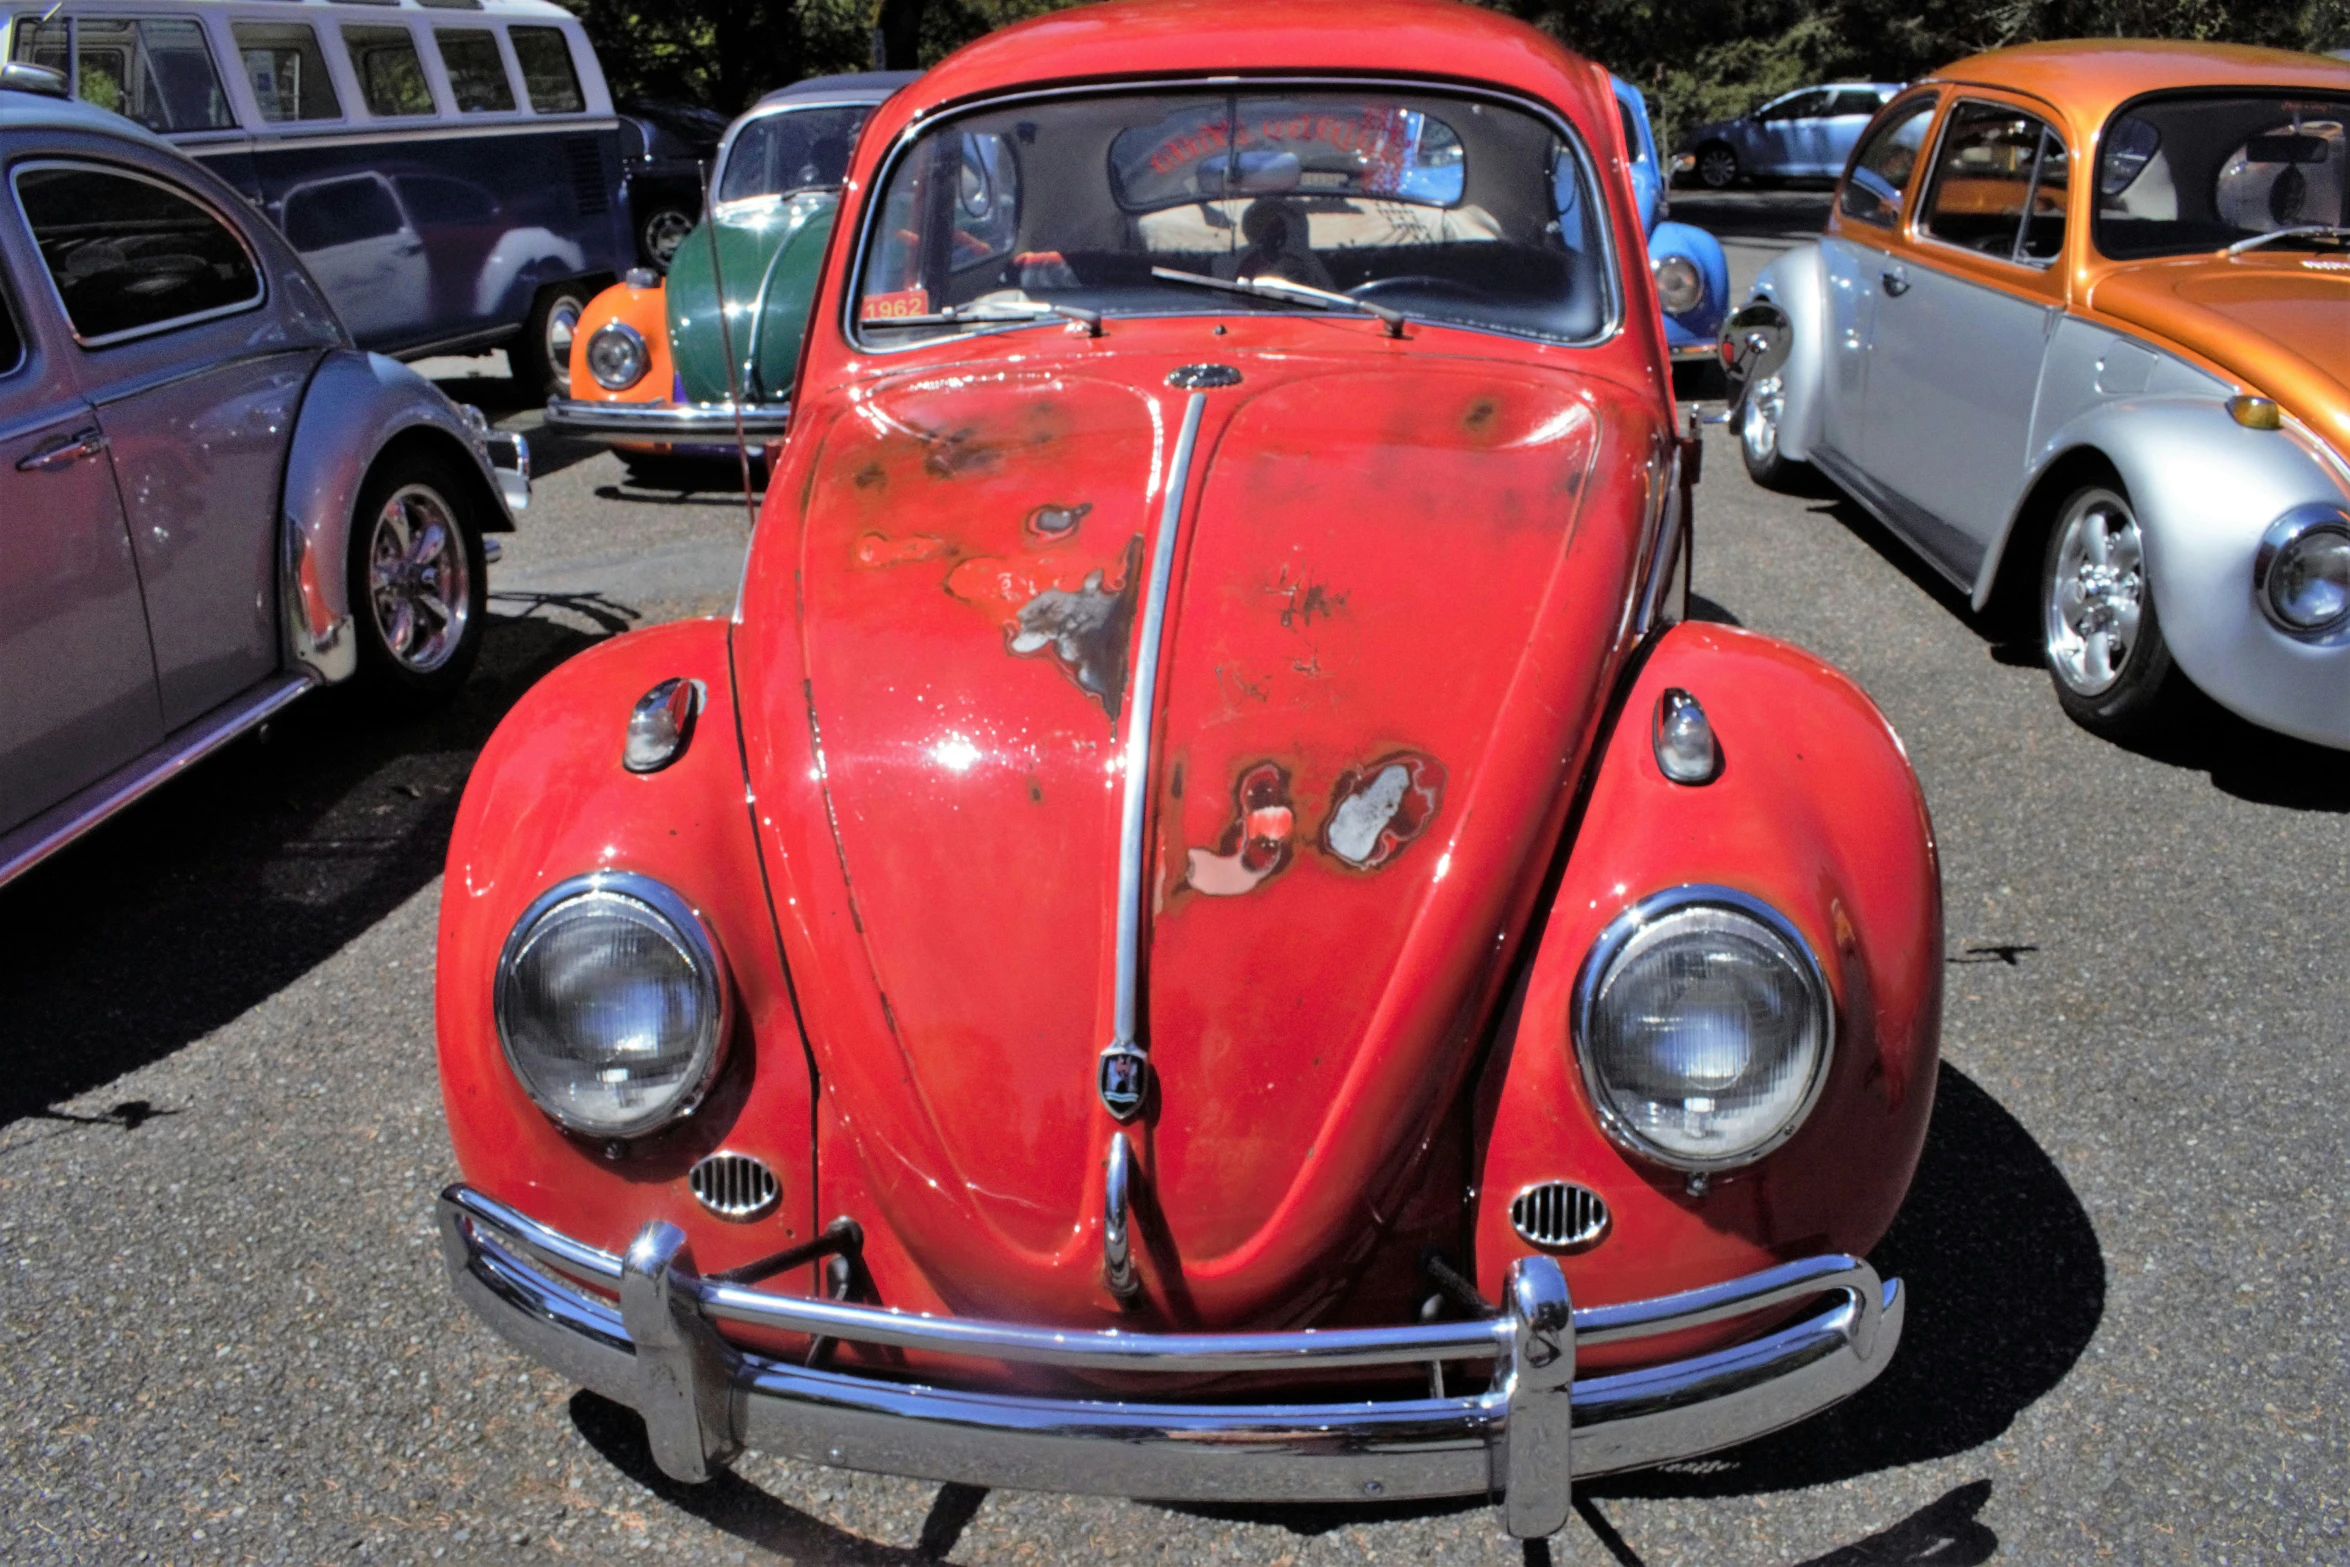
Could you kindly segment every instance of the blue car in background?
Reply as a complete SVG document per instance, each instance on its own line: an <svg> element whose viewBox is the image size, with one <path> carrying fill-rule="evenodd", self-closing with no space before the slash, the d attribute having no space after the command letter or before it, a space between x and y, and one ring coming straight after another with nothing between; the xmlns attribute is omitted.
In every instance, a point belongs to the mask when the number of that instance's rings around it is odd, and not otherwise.
<svg viewBox="0 0 2350 1567"><path fill-rule="evenodd" d="M1727 307L1729 282L1726 259L1719 241L1705 229L1667 220L1669 205L1667 181L1642 93L1623 78L1611 76L1631 159L1630 171L1661 306L1669 351L1674 359L1711 359Z"/></svg>
<svg viewBox="0 0 2350 1567"><path fill-rule="evenodd" d="M1683 136L1671 171L1689 174L1708 190L1726 190L1743 178L1833 180L1841 176L1854 146L1879 108L1901 90L1898 83L1844 82L1803 88L1786 93L1735 119L1702 124Z"/></svg>

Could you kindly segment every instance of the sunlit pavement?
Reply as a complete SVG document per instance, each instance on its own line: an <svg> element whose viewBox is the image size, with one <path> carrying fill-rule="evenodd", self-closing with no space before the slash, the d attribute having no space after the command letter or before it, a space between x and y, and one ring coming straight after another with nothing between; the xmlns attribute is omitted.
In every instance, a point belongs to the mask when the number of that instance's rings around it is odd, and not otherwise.
<svg viewBox="0 0 2350 1567"><path fill-rule="evenodd" d="M589 1560L672 1554L709 1562L1525 1562L1487 1508L1205 1509L967 1490L748 1457L732 1477L696 1491L659 1479L632 1417L525 1364L455 1306L441 1278L430 1199L453 1173L432 1062L431 959L441 853L464 773L500 712L561 657L647 620L728 607L748 530L739 494L637 490L608 455L541 442L539 499L492 574L494 620L481 673L452 711L394 725L333 698L307 704L0 895L0 1558L15 1561ZM1756 491L1716 430L1698 505L1699 612L1791 638L1848 669L1886 710L1923 776L1943 858L1949 925L1944 1074L1920 1181L1877 1261L1913 1290L1909 1335L1883 1381L1826 1418L1716 1459L1589 1484L1551 1562L1669 1564L2350 1561L2344 1246L2339 1192L2350 1077L2350 980L2333 905L2350 869L2350 766L2209 716L2146 755L2101 744L2064 721L2028 651L1999 646L1847 503ZM1825 209L1818 192L1675 199L1675 217L1724 230L1740 281ZM449 383L523 426L502 382Z"/></svg>

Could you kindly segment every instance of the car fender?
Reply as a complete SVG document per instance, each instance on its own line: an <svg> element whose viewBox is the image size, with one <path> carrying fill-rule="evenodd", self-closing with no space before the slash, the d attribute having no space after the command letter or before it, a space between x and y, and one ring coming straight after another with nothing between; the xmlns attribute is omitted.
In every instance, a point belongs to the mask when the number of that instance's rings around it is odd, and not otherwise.
<svg viewBox="0 0 2350 1567"><path fill-rule="evenodd" d="M1730 281L1725 252L1719 240L1706 229L1670 220L1658 223L1648 237L1648 250L1652 265L1670 256L1681 255L1697 267L1705 285L1704 297L1693 310L1666 317L1669 323L1681 327L1694 341L1709 342L1718 334L1728 308Z"/></svg>
<svg viewBox="0 0 2350 1567"><path fill-rule="evenodd" d="M1822 253L1817 241L1806 241L1775 257L1760 273L1750 293L1749 303L1768 302L1784 314L1788 327L1785 357L1775 368L1782 379L1784 402L1779 433L1779 450L1788 458L1807 461L1816 443L1823 404L1822 387L1829 320Z"/></svg>
<svg viewBox="0 0 2350 1567"><path fill-rule="evenodd" d="M1865 1255L1894 1219L1921 1151L1935 1088L1943 965L1941 888L1933 833L1921 791L1896 734L1864 693L1846 677L1788 643L1719 624L1681 624L1660 634L1633 675L1591 771L1522 992L1481 1080L1474 1231L1477 1283L1493 1298L1512 1260L1534 1249L1512 1225L1511 1198L1533 1184L1566 1179L1600 1195L1613 1219L1608 1237L1560 1259L1577 1305L1601 1305L1686 1289L1820 1250ZM1787 1142L1753 1163L1693 1183L1681 1172L1626 1151L1604 1134L1578 1062L1572 1010L1578 977L1600 933L1630 906L1685 884L1729 887L1778 909L1813 949L1834 998L1835 1034L1822 1093ZM1717 738L1719 762L1711 780L1693 787L1665 779L1651 739L1660 698L1671 688L1698 698Z"/></svg>
<svg viewBox="0 0 2350 1567"><path fill-rule="evenodd" d="M2023 497L1974 588L1977 608L1988 603L2001 558L2034 507L2062 502L2045 485L2065 465L2093 453L2119 473L2141 527L2147 582L2175 664L2207 695L2256 722L2329 745L2350 744L2350 715L2341 698L2343 649L2331 641L2308 642L2284 634L2267 622L2253 595L2253 563L2263 533L2282 513L2303 504L2350 505L2350 467L2294 422L2277 431L2250 429L2235 420L2222 399L2189 394L2120 398L2091 408L2048 435L2035 455ZM2038 561L2016 561L2037 581Z"/></svg>
<svg viewBox="0 0 2350 1567"><path fill-rule="evenodd" d="M346 579L346 562L359 494L378 460L394 440L418 431L416 438L440 443L477 473L493 528L510 532L514 524L482 439L450 400L415 370L383 356L345 349L325 354L304 393L288 455L282 510L281 592L289 668L331 684L353 674L357 658Z"/></svg>
<svg viewBox="0 0 2350 1567"><path fill-rule="evenodd" d="M619 1254L645 1222L664 1219L686 1231L696 1267L715 1271L765 1257L810 1239L817 1221L812 1142L813 1080L771 920L742 768L725 621L700 618L603 641L563 663L525 694L495 730L471 772L453 826L439 917L435 1004L440 1076L457 1163L469 1185L591 1244ZM621 1145L565 1133L530 1098L506 1059L494 1015L493 976L509 934L532 903L556 884L596 871L631 872L665 884L695 910L716 946L732 1011L718 1075L698 1106L669 1126ZM751 1223L720 1219L699 1205L685 1179L694 1162L721 1148L759 1158L782 1184L777 1207ZM654 772L623 768L624 736L633 707L655 686L673 678L698 683L699 702L681 754ZM816 1292L805 1272L780 1284Z"/></svg>

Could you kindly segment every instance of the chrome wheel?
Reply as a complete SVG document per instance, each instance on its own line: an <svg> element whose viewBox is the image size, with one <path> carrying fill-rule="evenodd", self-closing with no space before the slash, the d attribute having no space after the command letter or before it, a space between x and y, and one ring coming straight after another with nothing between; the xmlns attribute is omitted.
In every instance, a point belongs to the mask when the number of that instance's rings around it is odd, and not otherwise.
<svg viewBox="0 0 2350 1567"><path fill-rule="evenodd" d="M1784 384L1781 377L1774 374L1760 379L1750 387L1743 401L1739 432L1749 467L1766 470L1778 455L1780 426L1785 406Z"/></svg>
<svg viewBox="0 0 2350 1567"><path fill-rule="evenodd" d="M567 387L573 343L585 307L577 297L567 294L553 302L547 313L544 334L544 351L552 383Z"/></svg>
<svg viewBox="0 0 2350 1567"><path fill-rule="evenodd" d="M2126 500L2111 490L2091 488L2075 496L2057 522L2057 540L2048 578L2044 609L2046 648L2051 668L2066 688L2084 697L2098 695L2115 685L2138 646L2147 597L2141 532Z"/></svg>
<svg viewBox="0 0 2350 1567"><path fill-rule="evenodd" d="M1731 148L1717 144L1704 149L1698 154L1696 169L1700 183L1709 189L1718 190L1726 189L1736 181L1739 171L1738 157Z"/></svg>
<svg viewBox="0 0 2350 1567"><path fill-rule="evenodd" d="M693 220L685 211L675 208L664 208L654 213L643 225L642 240L647 255L656 266L666 269L670 266L677 251L693 227Z"/></svg>
<svg viewBox="0 0 2350 1567"><path fill-rule="evenodd" d="M464 537L447 502L433 487L413 483L394 491L375 517L367 551L368 595L374 623L383 648L400 667L418 674L432 673L448 663L463 642L472 604L470 569Z"/></svg>

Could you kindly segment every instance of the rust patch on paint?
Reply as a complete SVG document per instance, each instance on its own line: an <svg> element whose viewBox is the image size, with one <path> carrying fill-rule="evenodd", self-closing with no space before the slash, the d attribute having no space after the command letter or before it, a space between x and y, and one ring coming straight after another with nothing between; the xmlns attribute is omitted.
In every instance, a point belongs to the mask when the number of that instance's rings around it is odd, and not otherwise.
<svg viewBox="0 0 2350 1567"><path fill-rule="evenodd" d="M1130 638L1139 596L1144 539L1137 533L1123 550L1115 582L1103 567L1060 569L1051 558L1019 563L985 557L965 560L950 573L944 586L951 595L991 613L1002 627L1008 652L1018 656L1048 656L1114 720L1125 691Z"/></svg>
<svg viewBox="0 0 2350 1567"><path fill-rule="evenodd" d="M927 560L949 553L952 548L945 539L932 535L913 535L894 540L876 530L859 535L855 545L855 556L859 564L870 567L883 567Z"/></svg>
<svg viewBox="0 0 2350 1567"><path fill-rule="evenodd" d="M1499 402L1490 396L1476 398L1468 406L1460 419L1464 429L1473 435L1484 435L1489 433L1499 412Z"/></svg>
<svg viewBox="0 0 2350 1567"><path fill-rule="evenodd" d="M1277 601L1279 622L1284 629L1302 632L1313 625L1316 619L1330 620L1346 605L1348 594L1332 593L1326 584L1315 580L1308 574L1293 575L1286 564L1265 591Z"/></svg>
<svg viewBox="0 0 2350 1567"><path fill-rule="evenodd" d="M1235 785L1235 817L1215 849L1189 848L1184 885L1209 896L1236 896L1250 892L1291 863L1295 822L1288 773L1276 763L1260 762L1243 771Z"/></svg>
<svg viewBox="0 0 2350 1567"><path fill-rule="evenodd" d="M1418 753L1403 752L1345 771L1334 786L1331 810L1321 832L1321 848L1355 870L1375 871L1386 866L1427 829L1440 809L1446 776L1442 763Z"/></svg>
<svg viewBox="0 0 2350 1567"><path fill-rule="evenodd" d="M1092 503L1084 502L1071 506L1045 505L1034 508L1026 517L1025 525L1028 532L1038 537L1058 539L1071 534L1094 508Z"/></svg>
<svg viewBox="0 0 2350 1567"><path fill-rule="evenodd" d="M859 489L867 489L887 485L887 472L878 461L868 463L856 472L853 479L854 486Z"/></svg>

